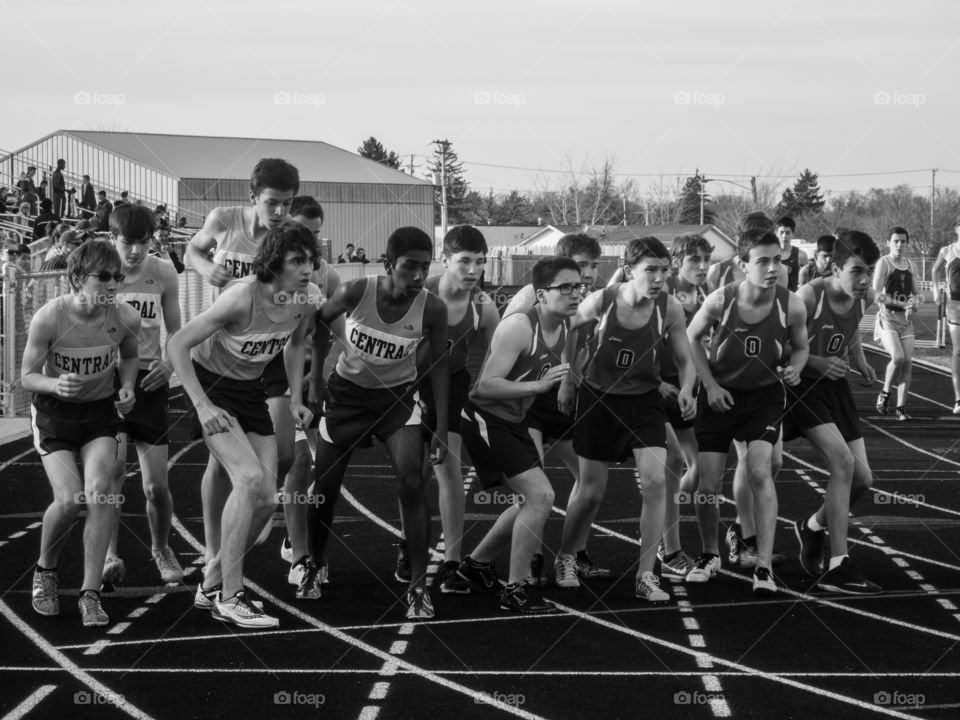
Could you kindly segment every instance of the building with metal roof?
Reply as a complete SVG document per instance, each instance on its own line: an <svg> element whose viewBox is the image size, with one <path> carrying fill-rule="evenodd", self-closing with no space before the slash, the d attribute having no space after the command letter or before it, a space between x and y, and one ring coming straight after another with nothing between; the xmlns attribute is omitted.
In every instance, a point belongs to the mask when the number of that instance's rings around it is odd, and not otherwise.
<svg viewBox="0 0 960 720"><path fill-rule="evenodd" d="M621 257L629 240L645 236L655 236L669 248L677 236L685 234L700 234L715 248L712 254L714 260L724 259L736 253L736 242L712 224L698 225L560 226L546 225L529 235L514 248L513 252L519 254L526 253L536 255L552 254L560 238L567 233L583 232L599 240L603 256Z"/></svg>

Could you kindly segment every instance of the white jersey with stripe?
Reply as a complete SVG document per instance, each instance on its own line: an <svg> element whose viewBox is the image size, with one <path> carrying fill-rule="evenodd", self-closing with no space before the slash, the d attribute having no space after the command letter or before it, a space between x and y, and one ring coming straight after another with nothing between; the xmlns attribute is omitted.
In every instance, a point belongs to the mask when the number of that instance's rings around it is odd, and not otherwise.
<svg viewBox="0 0 960 720"><path fill-rule="evenodd" d="M222 242L218 242L213 257L213 262L224 267L233 279L239 279L253 275L253 262L259 250L259 243L252 238L247 231L244 219L244 207L239 207L220 208L220 217L226 228ZM219 288L213 287L212 292L212 301L221 293Z"/></svg>
<svg viewBox="0 0 960 720"><path fill-rule="evenodd" d="M117 293L117 299L133 306L140 314L141 328L138 340L139 365L140 369L148 369L153 362L161 360L161 349L160 345L162 314L162 283L159 264L163 261L154 256L148 255L144 259L143 266L138 278L132 281L124 281Z"/></svg>

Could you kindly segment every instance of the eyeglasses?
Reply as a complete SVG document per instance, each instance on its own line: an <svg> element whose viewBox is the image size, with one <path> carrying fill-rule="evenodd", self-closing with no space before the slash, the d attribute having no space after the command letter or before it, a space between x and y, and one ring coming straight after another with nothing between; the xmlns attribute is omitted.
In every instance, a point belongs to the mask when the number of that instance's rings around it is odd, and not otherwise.
<svg viewBox="0 0 960 720"><path fill-rule="evenodd" d="M572 294L576 291L578 295L586 291L587 287L585 283L563 283L557 285L549 286L542 288L545 290L551 290L556 289L560 291L561 295L568 296Z"/></svg>
<svg viewBox="0 0 960 720"><path fill-rule="evenodd" d="M19 256L20 254L21 253L17 250L6 250L6 255Z"/></svg>
<svg viewBox="0 0 960 720"><path fill-rule="evenodd" d="M97 273L88 273L86 277L96 277L100 283L104 283L108 282L112 279L116 282L122 282L125 278L125 274L121 272L112 273L109 271L104 270Z"/></svg>

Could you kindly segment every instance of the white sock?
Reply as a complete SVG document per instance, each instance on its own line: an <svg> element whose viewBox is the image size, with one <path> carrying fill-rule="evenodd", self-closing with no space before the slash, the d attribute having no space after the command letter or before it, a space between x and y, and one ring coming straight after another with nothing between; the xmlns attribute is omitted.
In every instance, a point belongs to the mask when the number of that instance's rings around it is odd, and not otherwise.
<svg viewBox="0 0 960 720"><path fill-rule="evenodd" d="M811 530L817 532L825 531L826 527L820 524L817 520L815 514L808 519L807 523L807 527Z"/></svg>
<svg viewBox="0 0 960 720"><path fill-rule="evenodd" d="M841 563L848 555L844 554L839 556L831 557L829 561L829 570L833 570L837 568Z"/></svg>

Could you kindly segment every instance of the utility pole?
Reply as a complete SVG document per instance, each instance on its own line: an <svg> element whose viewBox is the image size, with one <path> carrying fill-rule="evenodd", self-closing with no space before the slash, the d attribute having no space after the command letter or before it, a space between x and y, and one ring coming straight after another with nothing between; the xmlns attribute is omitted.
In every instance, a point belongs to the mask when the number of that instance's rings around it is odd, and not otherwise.
<svg viewBox="0 0 960 720"><path fill-rule="evenodd" d="M448 219L447 210L446 173L445 162L446 156L450 143L447 139L442 140L434 140L433 143L437 145L440 150L441 170L440 174L441 194L441 237L445 237L447 232Z"/></svg>
<svg viewBox="0 0 960 720"><path fill-rule="evenodd" d="M623 208L622 221L622 226L627 226L626 205L627 202L625 192L621 196Z"/></svg>
<svg viewBox="0 0 960 720"><path fill-rule="evenodd" d="M409 173L412 177L415 173L416 168L414 162L415 154L411 152L408 168L409 166Z"/></svg>
<svg viewBox="0 0 960 720"><path fill-rule="evenodd" d="M706 179L700 177L699 170L697 167L695 176L698 182L699 187L700 205L700 225L704 225L704 198Z"/></svg>
<svg viewBox="0 0 960 720"><path fill-rule="evenodd" d="M751 176L751 187L754 205L756 206L758 204L758 200L757 181L756 176Z"/></svg>
<svg viewBox="0 0 960 720"><path fill-rule="evenodd" d="M936 189L935 180L937 170L935 168L931 170L932 175L931 182L930 217L930 249L932 250L935 244L935 230L934 207ZM923 259L922 276L925 277L925 265L927 252L924 252Z"/></svg>

